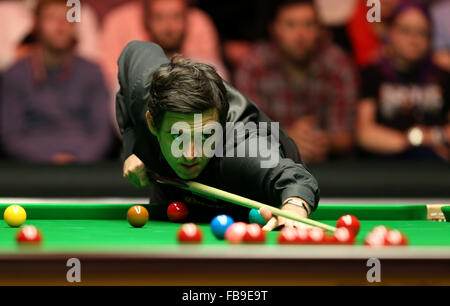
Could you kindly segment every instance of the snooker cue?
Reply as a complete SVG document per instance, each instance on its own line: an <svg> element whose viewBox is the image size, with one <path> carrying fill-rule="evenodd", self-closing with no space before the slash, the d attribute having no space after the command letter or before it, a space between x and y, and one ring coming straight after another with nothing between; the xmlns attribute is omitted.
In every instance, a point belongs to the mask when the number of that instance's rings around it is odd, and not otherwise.
<svg viewBox="0 0 450 306"><path fill-rule="evenodd" d="M299 222L324 229L332 232L337 231L335 227L310 219L302 217L290 212L281 210L281 209L265 204L253 200L228 192L200 183L192 181L183 181L161 177L155 173L149 172L150 176L158 182L160 183L173 185L192 192L204 197L211 198L211 197L229 202L233 204L243 206L249 208L253 208L258 210L263 207L269 210L274 215L279 216Z"/></svg>
<svg viewBox="0 0 450 306"><path fill-rule="evenodd" d="M313 219L304 218L288 211L284 211L278 208L265 204L228 192L209 186L197 182L191 181L187 181L186 184L189 190L200 195L208 196L210 197L212 196L218 199L249 208L253 208L258 210L263 207L267 209L274 215L283 217L299 222L324 229L332 232L337 231L335 227L312 220Z"/></svg>

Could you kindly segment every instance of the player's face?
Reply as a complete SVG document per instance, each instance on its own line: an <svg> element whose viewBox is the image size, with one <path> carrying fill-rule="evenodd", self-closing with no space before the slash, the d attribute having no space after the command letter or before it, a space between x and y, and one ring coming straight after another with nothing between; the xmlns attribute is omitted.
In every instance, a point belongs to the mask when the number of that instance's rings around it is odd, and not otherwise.
<svg viewBox="0 0 450 306"><path fill-rule="evenodd" d="M215 108L202 113L202 120L194 121L194 114L188 114L172 112L166 112L163 118L160 129L152 132L158 139L162 153L168 163L180 178L185 179L194 179L199 175L209 162L209 159L203 151L203 144L206 139L212 135L208 134L203 134L203 128L209 123L218 122L218 112ZM172 127L178 122L184 122L188 124L191 132L189 145L180 148L183 153L181 157L174 156L172 149L172 144L179 135L172 134ZM194 143L194 138L196 134L201 139L201 143Z"/></svg>
<svg viewBox="0 0 450 306"><path fill-rule="evenodd" d="M147 28L154 42L158 44L167 52L178 52L183 41L187 7L184 0L151 0L149 4L146 22Z"/></svg>
<svg viewBox="0 0 450 306"><path fill-rule="evenodd" d="M414 62L421 59L426 55L429 46L430 28L427 20L419 10L412 8L400 14L397 18L390 32L390 42L395 55L409 62Z"/></svg>
<svg viewBox="0 0 450 306"><path fill-rule="evenodd" d="M300 62L305 60L315 47L319 34L319 28L314 8L310 5L304 4L294 4L281 9L272 27L272 31L274 38L280 47L283 53L289 57L292 60Z"/></svg>
<svg viewBox="0 0 450 306"><path fill-rule="evenodd" d="M54 3L56 4L50 4L43 8L38 22L39 36L42 43L52 49L59 51L63 51L72 47L75 37L75 28L73 23L68 22L66 17L67 9L64 4Z"/></svg>

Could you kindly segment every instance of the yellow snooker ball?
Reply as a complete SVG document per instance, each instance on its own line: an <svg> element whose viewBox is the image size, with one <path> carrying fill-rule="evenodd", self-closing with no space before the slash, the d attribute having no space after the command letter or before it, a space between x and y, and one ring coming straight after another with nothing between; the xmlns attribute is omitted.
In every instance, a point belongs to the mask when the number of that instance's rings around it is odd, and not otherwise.
<svg viewBox="0 0 450 306"><path fill-rule="evenodd" d="M24 208L18 205L11 205L5 210L4 215L4 219L7 224L12 227L18 227L22 225L26 220L27 214L26 216L26 212Z"/></svg>

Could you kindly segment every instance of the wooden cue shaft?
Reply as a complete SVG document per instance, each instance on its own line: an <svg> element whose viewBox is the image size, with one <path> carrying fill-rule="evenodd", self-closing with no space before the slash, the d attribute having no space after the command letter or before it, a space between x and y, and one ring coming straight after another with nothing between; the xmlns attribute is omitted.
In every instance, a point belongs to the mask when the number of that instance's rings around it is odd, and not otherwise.
<svg viewBox="0 0 450 306"><path fill-rule="evenodd" d="M325 224L306 218L301 217L293 213L279 209L275 207L268 205L228 192L193 181L188 181L184 183L189 187L182 187L200 195L206 196L213 197L245 207L250 208L258 209L264 207L270 211L274 215L284 217L289 219L334 232L336 229L335 227Z"/></svg>

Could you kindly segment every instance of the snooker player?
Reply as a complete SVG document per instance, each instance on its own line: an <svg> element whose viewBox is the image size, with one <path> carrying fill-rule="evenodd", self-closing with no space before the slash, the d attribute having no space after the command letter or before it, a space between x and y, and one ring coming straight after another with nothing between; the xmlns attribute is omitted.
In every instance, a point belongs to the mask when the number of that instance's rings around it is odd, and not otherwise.
<svg viewBox="0 0 450 306"><path fill-rule="evenodd" d="M184 202L189 208L190 221L210 221L216 214L228 214L237 220L247 218L249 212L247 208L213 199L201 198L189 192L170 185L159 184L151 180L151 173L156 173L162 177L195 181L295 213L302 217L306 217L317 208L319 197L318 183L302 164L296 145L283 130L279 129L278 146L271 146L271 154L277 154L277 163L271 167L262 167L262 155L229 156L230 145L223 145L224 155L208 157L192 140L185 146L180 146L182 152L181 156L174 154L172 143L181 135L174 133L173 126L181 122L187 123L193 133L187 138L194 139L199 133L203 142L212 135L204 133L206 125L213 123L225 127L225 123L271 123L270 119L249 100L222 79L211 66L183 59L170 61L159 46L153 43L133 41L126 46L118 60L120 89L116 97L116 112L118 124L123 138L124 176L137 187L149 187L150 195L150 219L167 219L166 211L169 204L174 201ZM263 208L259 211L268 222L263 229L269 231L283 225L299 227L304 224L280 217L272 216L270 211ZM269 137L271 131L260 134L245 133L238 143L248 148L255 145L254 138Z"/></svg>

